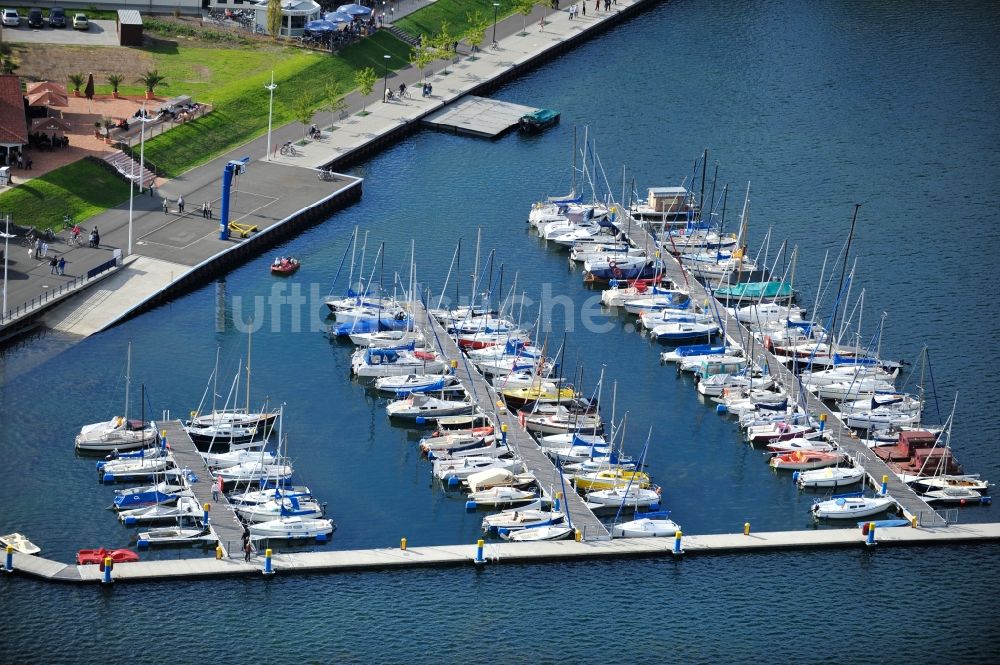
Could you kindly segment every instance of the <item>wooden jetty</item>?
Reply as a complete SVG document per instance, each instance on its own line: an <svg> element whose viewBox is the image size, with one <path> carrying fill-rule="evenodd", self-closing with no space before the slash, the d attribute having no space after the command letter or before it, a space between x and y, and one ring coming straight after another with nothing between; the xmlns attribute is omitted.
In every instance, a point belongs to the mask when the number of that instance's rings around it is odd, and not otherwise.
<svg viewBox="0 0 1000 665"><path fill-rule="evenodd" d="M455 364L455 374L470 397L486 411L494 413L498 427L505 431L505 439L508 445L524 463L543 489L559 492L562 484L559 472L534 439L508 410L499 406L503 404L502 398L477 370L469 362L456 343L437 320L428 313L422 302L411 304L413 320L429 343L438 347L447 360ZM564 483L567 488L563 500L574 528L579 530L584 540L602 540L611 539L608 530L587 506L583 499L568 484Z"/></svg>
<svg viewBox="0 0 1000 665"><path fill-rule="evenodd" d="M872 543L856 528L685 536L679 538L623 538L611 540L561 541L543 541L531 543L497 543L483 546L481 559L477 544L423 547L289 553L273 553L271 567L279 574L298 573L330 573L377 570L512 563L523 564L601 559L670 557L827 548L871 549L871 546L923 546L959 543L985 543L1000 540L1000 523L952 525L945 528L877 527ZM254 576L263 580L264 559L259 556L249 563L241 559L204 557L175 560L142 561L115 565L111 581L162 581L233 576ZM99 565L75 565L13 552L11 572L54 582L97 584L103 580Z"/></svg>
<svg viewBox="0 0 1000 665"><path fill-rule="evenodd" d="M496 138L518 125L520 118L524 115L540 109L471 95L463 98L425 117L422 121L424 125L443 131L490 138Z"/></svg>
<svg viewBox="0 0 1000 665"><path fill-rule="evenodd" d="M864 469L871 485L880 491L885 477L888 493L899 506L908 519L916 518L923 526L944 526L947 522L935 510L892 472L884 461L875 456L840 419L838 414L811 392L799 389L798 378L781 360L762 345L758 347L764 356L771 374L791 396L805 393L807 412L816 417L825 416L825 427L835 443ZM694 301L720 312L725 335L730 343L742 346L752 333L715 298L712 291L690 273L678 258L660 249L659 253L663 260L665 276L680 288L688 288ZM621 229L634 247L661 248L644 226L630 221L626 228Z"/></svg>
<svg viewBox="0 0 1000 665"><path fill-rule="evenodd" d="M228 499L220 492L218 500L214 500L212 495L213 477L204 459L178 419L155 423L165 437L175 463L179 469L190 469L198 478L197 483L184 480L201 506L210 505L209 518L209 528L223 550L225 556L241 555L243 527Z"/></svg>

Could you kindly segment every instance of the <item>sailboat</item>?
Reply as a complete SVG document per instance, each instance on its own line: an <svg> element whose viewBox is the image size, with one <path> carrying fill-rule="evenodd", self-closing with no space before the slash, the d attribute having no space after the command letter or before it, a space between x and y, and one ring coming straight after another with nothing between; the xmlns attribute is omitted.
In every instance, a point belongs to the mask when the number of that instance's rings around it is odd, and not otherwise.
<svg viewBox="0 0 1000 665"><path fill-rule="evenodd" d="M125 379L125 397L123 415L114 417L108 421L84 425L75 439L75 448L82 452L103 452L131 450L153 445L158 441L158 435L155 429L143 420L129 420L131 373L131 342L128 346Z"/></svg>

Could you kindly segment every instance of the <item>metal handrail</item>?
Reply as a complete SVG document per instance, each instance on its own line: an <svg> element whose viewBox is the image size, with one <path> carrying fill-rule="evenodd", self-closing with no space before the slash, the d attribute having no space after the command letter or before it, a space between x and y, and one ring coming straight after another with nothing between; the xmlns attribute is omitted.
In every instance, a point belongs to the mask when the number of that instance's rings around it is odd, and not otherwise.
<svg viewBox="0 0 1000 665"><path fill-rule="evenodd" d="M93 275L86 274L75 277L70 281L49 289L27 302L20 304L16 307L0 313L0 326L8 325L25 316L39 309L45 304L73 291L83 287L89 282L117 266L113 260L105 263L101 269Z"/></svg>

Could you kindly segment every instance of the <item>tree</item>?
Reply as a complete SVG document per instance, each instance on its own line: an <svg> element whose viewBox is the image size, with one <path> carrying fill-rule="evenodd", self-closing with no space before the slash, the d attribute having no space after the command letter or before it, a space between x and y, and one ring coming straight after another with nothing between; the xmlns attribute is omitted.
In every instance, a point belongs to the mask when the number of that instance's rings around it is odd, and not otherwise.
<svg viewBox="0 0 1000 665"><path fill-rule="evenodd" d="M447 74L447 61L451 59L452 55L457 49L457 40L455 36L450 33L450 24L446 21L442 21L439 31L430 41L436 59L441 59L446 61L446 66L442 73Z"/></svg>
<svg viewBox="0 0 1000 665"><path fill-rule="evenodd" d="M516 3L514 7L515 10L522 15L523 27L522 35L527 34L526 23L526 19L533 11L537 0L516 0Z"/></svg>
<svg viewBox="0 0 1000 665"><path fill-rule="evenodd" d="M304 128L304 138L313 118L314 110L313 104L307 96L303 95L296 100L292 109L293 115L296 120L303 124Z"/></svg>
<svg viewBox="0 0 1000 665"><path fill-rule="evenodd" d="M155 88L160 86L167 87L167 84L164 76L159 73L157 69L147 71L136 81L145 85L146 95L146 99L153 99Z"/></svg>
<svg viewBox="0 0 1000 665"><path fill-rule="evenodd" d="M113 73L106 76L106 80L112 87L112 91L113 97L117 98L119 95L119 87L124 80L125 80L125 76L117 73Z"/></svg>
<svg viewBox="0 0 1000 665"><path fill-rule="evenodd" d="M426 80L425 70L437 57L432 47L426 43L423 35L421 35L419 44L411 50L410 59L410 63L421 71L422 79Z"/></svg>
<svg viewBox="0 0 1000 665"><path fill-rule="evenodd" d="M468 26L463 36L464 40L472 46L473 53L479 50L479 46L484 40L486 30L489 24L489 20L485 18L481 11L477 9L475 12L467 14L467 20Z"/></svg>
<svg viewBox="0 0 1000 665"><path fill-rule="evenodd" d="M269 34L276 40L280 37L280 32L283 21L283 17L281 9L281 4L280 0L269 0L267 9L266 20L266 26Z"/></svg>
<svg viewBox="0 0 1000 665"><path fill-rule="evenodd" d="M13 61L13 59L9 57L5 57L0 64L0 73L7 75L14 74L19 67L19 65Z"/></svg>
<svg viewBox="0 0 1000 665"><path fill-rule="evenodd" d="M361 93L366 98L370 95L378 79L378 75L374 68L368 67L357 72L356 77L356 82ZM366 102L363 102L362 114L367 114L366 109Z"/></svg>
<svg viewBox="0 0 1000 665"><path fill-rule="evenodd" d="M331 126L336 123L335 115L340 114L342 118L348 107L345 97L341 93L339 84L327 84L325 92L325 97L327 100L323 108L331 113Z"/></svg>
<svg viewBox="0 0 1000 665"><path fill-rule="evenodd" d="M82 73L69 74L68 79L72 86L75 96L80 97L80 88L83 86L86 79Z"/></svg>

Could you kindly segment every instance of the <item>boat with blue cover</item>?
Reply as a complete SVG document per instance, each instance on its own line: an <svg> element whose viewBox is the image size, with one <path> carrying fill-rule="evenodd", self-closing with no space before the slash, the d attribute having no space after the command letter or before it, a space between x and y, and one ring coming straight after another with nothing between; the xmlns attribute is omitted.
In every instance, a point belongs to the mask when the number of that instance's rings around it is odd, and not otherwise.
<svg viewBox="0 0 1000 665"><path fill-rule="evenodd" d="M560 113L554 110L548 109L540 109L524 114L519 120L519 128L522 132L531 133L539 132L558 123L560 117Z"/></svg>
<svg viewBox="0 0 1000 665"><path fill-rule="evenodd" d="M743 282L718 287L714 290L714 294L718 300L727 306L738 303L757 302L764 300L781 303L790 302L794 297L794 291L791 284L783 282L765 281L761 282Z"/></svg>

